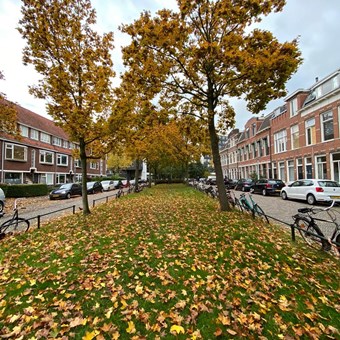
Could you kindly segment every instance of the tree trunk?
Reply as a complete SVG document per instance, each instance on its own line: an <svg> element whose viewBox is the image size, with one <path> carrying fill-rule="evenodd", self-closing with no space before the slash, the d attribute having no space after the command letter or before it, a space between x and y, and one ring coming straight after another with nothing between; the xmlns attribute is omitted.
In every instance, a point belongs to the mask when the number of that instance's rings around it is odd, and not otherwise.
<svg viewBox="0 0 340 340"><path fill-rule="evenodd" d="M218 141L218 137L216 133L214 122L214 117L211 117L209 123L209 132L213 159L214 167L216 175L216 182L218 190L219 195L218 195L220 206L221 211L229 211L230 207L227 198L222 169L220 156L219 152Z"/></svg>
<svg viewBox="0 0 340 340"><path fill-rule="evenodd" d="M91 213L89 208L87 190L87 164L86 147L85 143L83 139L81 139L80 142L79 147L80 153L80 157L82 169L82 195L83 211L83 215L87 215Z"/></svg>
<svg viewBox="0 0 340 340"><path fill-rule="evenodd" d="M140 160L138 159L136 159L135 164L136 164L135 173L135 187L134 191L137 192L138 192L139 188L138 180L139 178L139 170Z"/></svg>

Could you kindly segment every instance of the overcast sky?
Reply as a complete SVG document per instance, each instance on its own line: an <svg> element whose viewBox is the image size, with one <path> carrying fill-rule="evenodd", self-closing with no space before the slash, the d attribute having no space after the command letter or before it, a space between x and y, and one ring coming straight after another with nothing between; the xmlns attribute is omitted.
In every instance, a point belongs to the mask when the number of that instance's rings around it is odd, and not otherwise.
<svg viewBox="0 0 340 340"><path fill-rule="evenodd" d="M299 45L304 61L298 70L287 83L288 94L292 93L299 88L307 89L313 85L316 77L323 78L340 68L340 41L339 37L340 9L340 0L288 0L283 12L272 14L263 20L261 26L273 32L280 42L287 41L299 37ZM0 0L0 69L5 75L5 81L0 81L0 91L6 94L8 99L15 102L28 109L43 116L47 116L44 101L35 98L28 93L28 85L36 84L39 76L34 70L32 66L23 66L22 61L22 50L25 44L16 28L21 15L20 10L21 0ZM121 34L117 27L123 23L131 23L145 9L153 12L164 7L171 8L176 8L176 0L92 0L92 5L97 11L97 28L99 33L113 31L115 35L115 49L112 54L117 75L123 70L120 55L120 46L128 44L127 36ZM246 122L252 115L246 111L245 104L241 101L232 101L237 112L236 119L236 126L242 130ZM284 98L269 103L263 114L267 114L284 103Z"/></svg>

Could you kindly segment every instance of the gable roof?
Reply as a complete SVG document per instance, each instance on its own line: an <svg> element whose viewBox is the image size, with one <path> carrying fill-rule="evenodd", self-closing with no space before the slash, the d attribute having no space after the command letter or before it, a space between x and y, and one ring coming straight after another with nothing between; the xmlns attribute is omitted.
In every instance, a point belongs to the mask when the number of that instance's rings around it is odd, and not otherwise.
<svg viewBox="0 0 340 340"><path fill-rule="evenodd" d="M17 104L15 104L17 111L17 119L19 124L47 133L65 140L69 140L69 137L63 129L55 124L52 120L39 115L29 110L24 108Z"/></svg>

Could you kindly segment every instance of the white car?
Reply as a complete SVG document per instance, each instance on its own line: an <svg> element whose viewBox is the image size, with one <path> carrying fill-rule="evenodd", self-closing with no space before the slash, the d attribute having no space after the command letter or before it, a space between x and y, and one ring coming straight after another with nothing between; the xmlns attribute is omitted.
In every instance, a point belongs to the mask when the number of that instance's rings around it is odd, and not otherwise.
<svg viewBox="0 0 340 340"><path fill-rule="evenodd" d="M108 191L116 189L115 188L115 184L113 180L103 180L105 181L101 181L102 186L104 191Z"/></svg>
<svg viewBox="0 0 340 340"><path fill-rule="evenodd" d="M318 202L328 202L333 201L340 202L340 184L335 181L330 180L318 179L301 179L294 182L282 188L280 194L282 199L286 200L289 199L293 199L306 200L308 204L312 205Z"/></svg>

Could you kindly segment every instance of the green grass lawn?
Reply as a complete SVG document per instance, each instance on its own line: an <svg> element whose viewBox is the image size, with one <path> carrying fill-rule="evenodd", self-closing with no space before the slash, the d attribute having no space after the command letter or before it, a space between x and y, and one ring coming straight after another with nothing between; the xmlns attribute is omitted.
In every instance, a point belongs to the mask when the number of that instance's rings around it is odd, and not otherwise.
<svg viewBox="0 0 340 340"><path fill-rule="evenodd" d="M160 185L137 194L132 194L93 209L92 214L85 218L79 214L60 219L40 229L24 234L6 238L0 242L0 338L17 339L168 339L247 338L251 339L296 338L340 338L340 316L339 260L327 254L309 249L300 241L293 243L290 237L290 231L278 226L264 225L261 221L249 219L237 212L220 213L217 202L185 185Z"/></svg>

